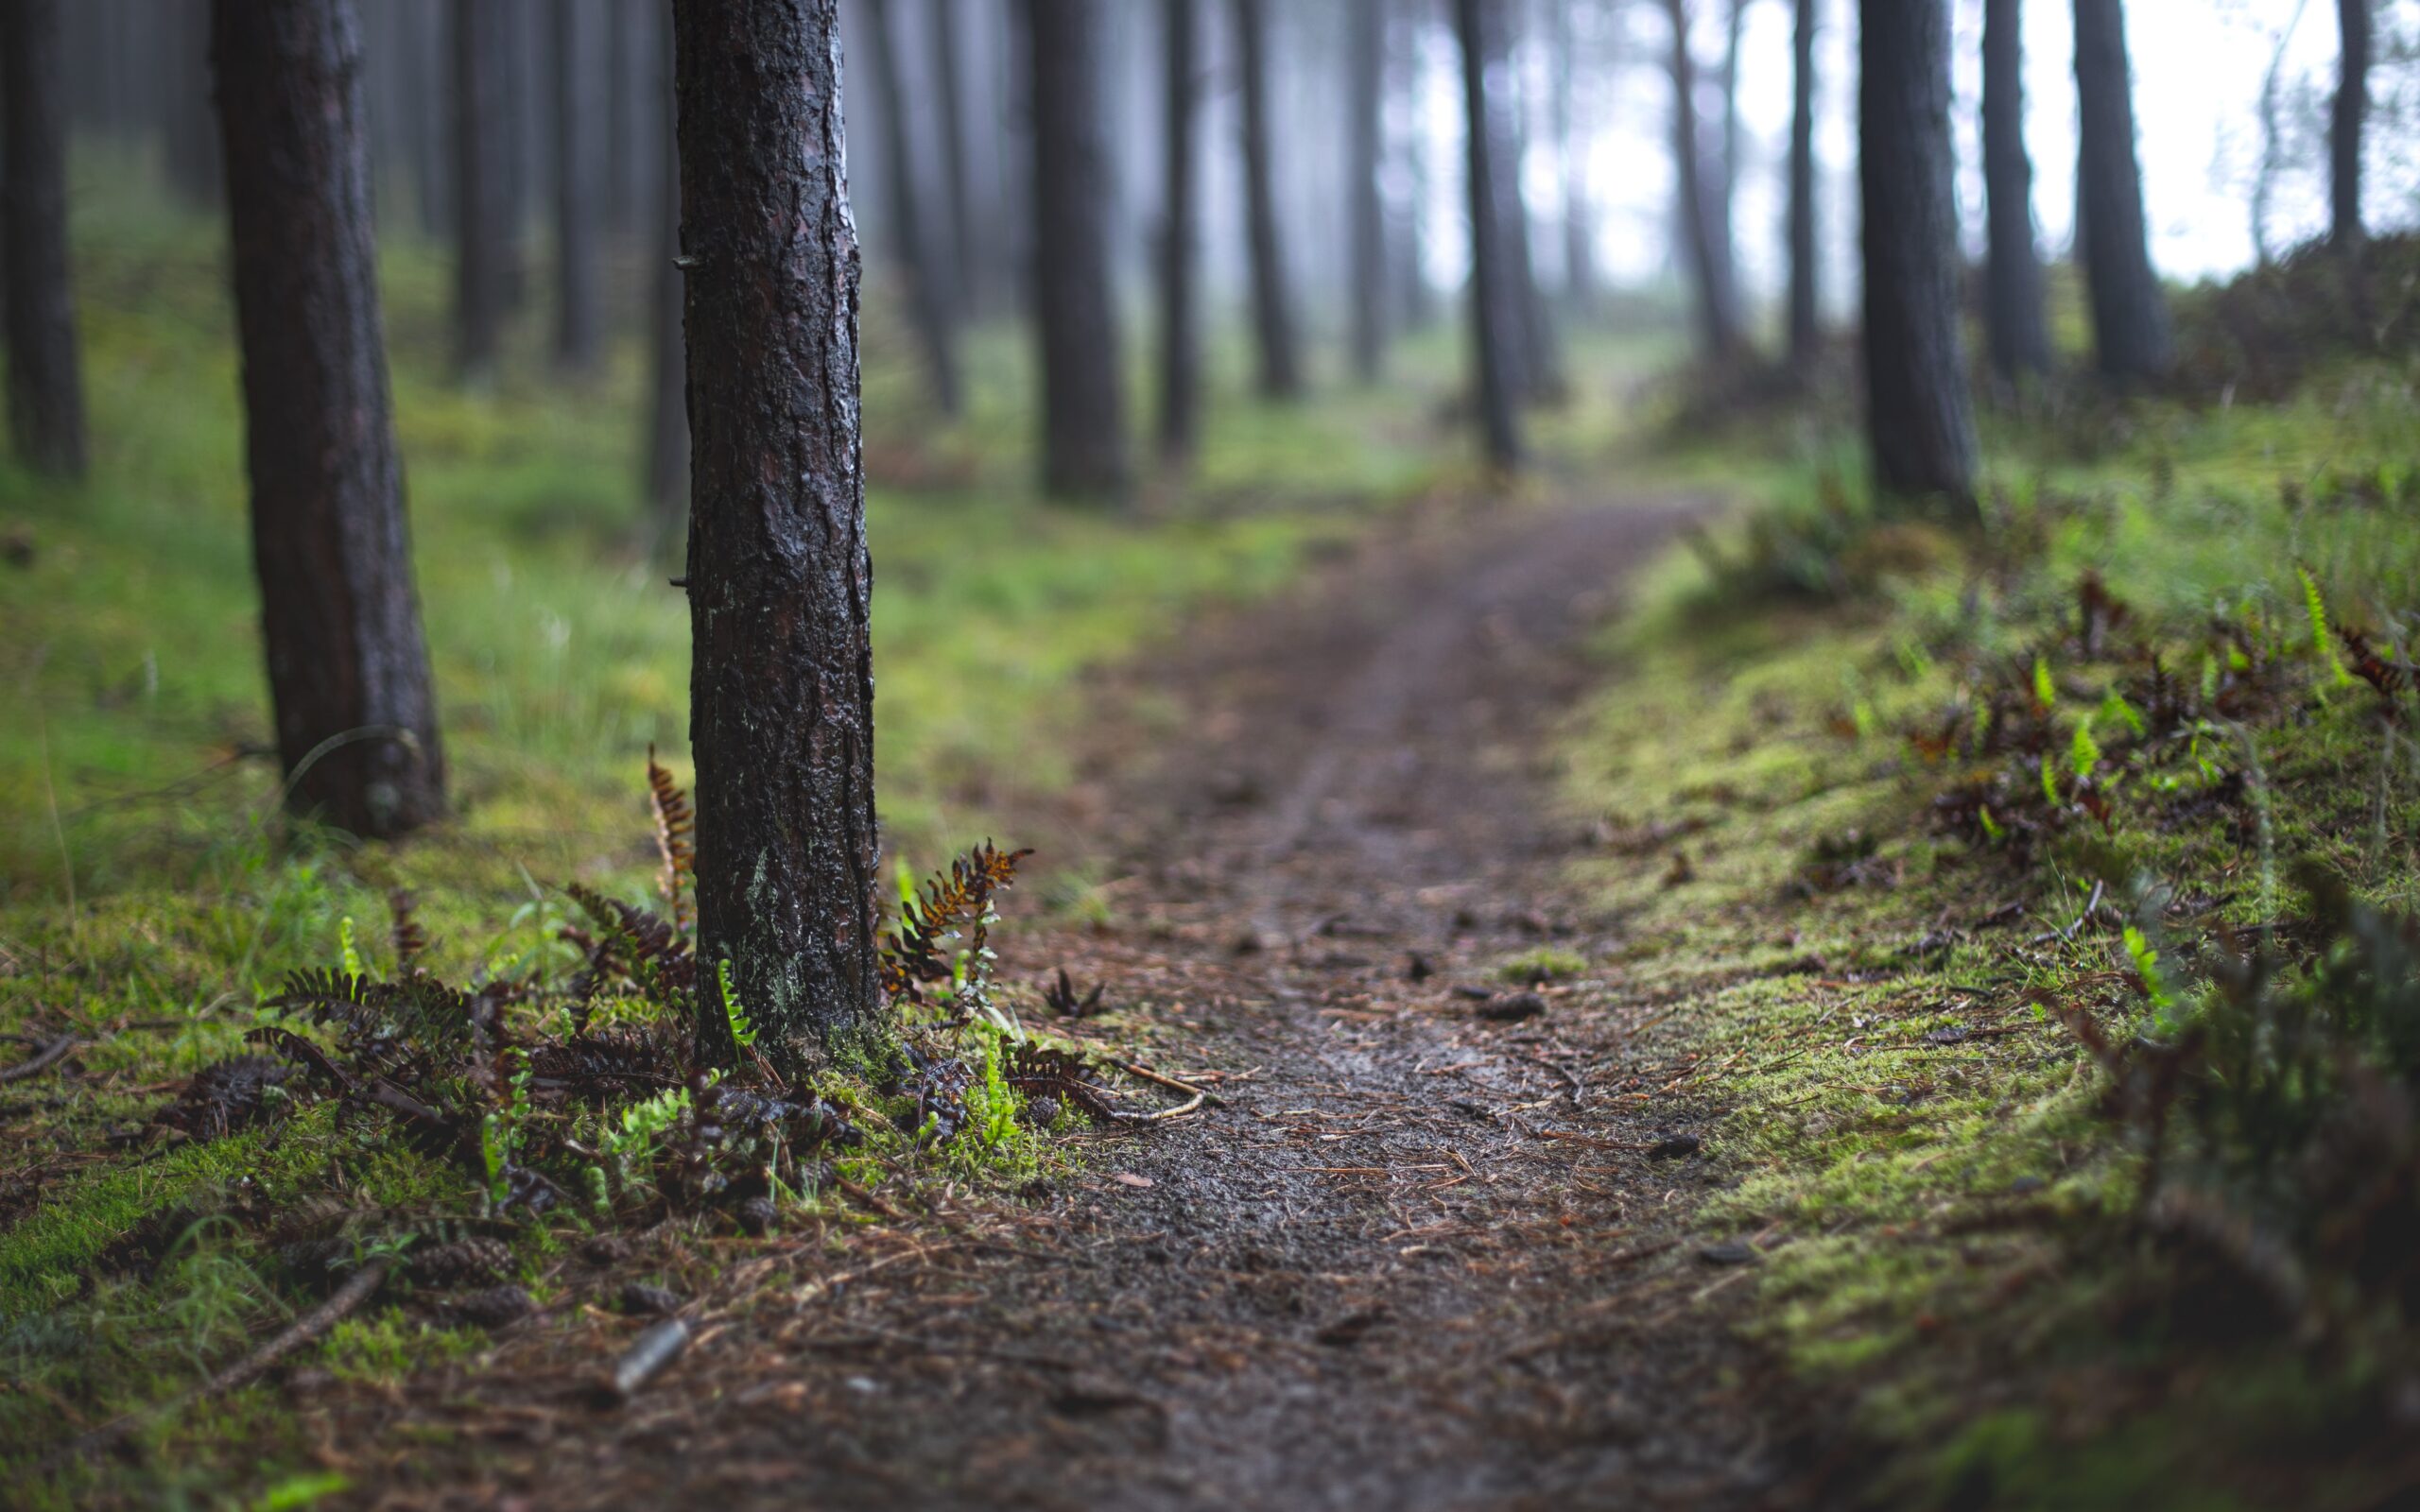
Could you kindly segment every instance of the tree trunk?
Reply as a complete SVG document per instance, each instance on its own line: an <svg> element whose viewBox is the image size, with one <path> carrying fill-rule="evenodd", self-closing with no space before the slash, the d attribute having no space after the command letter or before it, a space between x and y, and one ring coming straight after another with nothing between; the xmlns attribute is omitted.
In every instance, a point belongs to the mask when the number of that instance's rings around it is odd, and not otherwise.
<svg viewBox="0 0 2420 1512"><path fill-rule="evenodd" d="M504 206L499 168L501 16L494 0L453 0L451 37L456 251L455 311L457 368L463 380L477 387L493 382L505 296Z"/></svg>
<svg viewBox="0 0 2420 1512"><path fill-rule="evenodd" d="M2258 108L2261 146L2249 205L2250 230L2258 266L2266 267L2274 260L2268 235L2269 210L2282 148L2279 98L2286 54L2307 7L2307 0L2295 0L2295 7L2276 40L2263 80Z"/></svg>
<svg viewBox="0 0 2420 1512"><path fill-rule="evenodd" d="M70 281L65 160L68 140L60 0L9 0L0 6L0 108L5 117L5 163L0 179L0 294L8 359L8 401L11 438L20 459L42 473L80 478L87 468L85 420L76 314Z"/></svg>
<svg viewBox="0 0 2420 1512"><path fill-rule="evenodd" d="M698 955L707 981L723 963L771 1056L793 1072L878 1028L875 936L878 850L873 796L873 728L856 323L859 257L846 197L837 0L674 0L680 172L683 193L693 481L687 576L693 635L691 746L696 765ZM719 1004L700 1014L701 1048L729 1050Z"/></svg>
<svg viewBox="0 0 2420 1512"><path fill-rule="evenodd" d="M2048 370L2051 357L2031 203L2032 171L2025 141L2021 26L2022 0L1986 0L1983 41L1982 131L1988 215L1987 331L1993 369L2004 381Z"/></svg>
<svg viewBox="0 0 2420 1512"><path fill-rule="evenodd" d="M1740 166L1742 132L1737 100L1744 23L1750 0L1729 0L1726 21L1725 47L1720 78L1722 114L1716 184L1712 198L1716 249L1723 263L1725 281L1733 290L1736 305L1738 286L1735 207Z"/></svg>
<svg viewBox="0 0 2420 1512"><path fill-rule="evenodd" d="M1028 0L1024 7L1031 123L1035 295L1042 359L1044 485L1053 497L1104 499L1122 495L1129 482L1109 222L1112 174L1102 120L1104 20L1101 0Z"/></svg>
<svg viewBox="0 0 2420 1512"><path fill-rule="evenodd" d="M960 407L960 388L948 287L947 261L939 240L925 225L917 179L913 138L909 130L906 85L893 29L893 6L876 3L869 11L865 31L873 58L882 137L882 156L888 180L890 223L895 262L907 284L912 322L924 352L933 402L943 416L956 417Z"/></svg>
<svg viewBox="0 0 2420 1512"><path fill-rule="evenodd" d="M555 348L558 367L568 373L583 373L594 367L597 353L599 325L596 209L588 136L594 126L588 106L585 38L589 24L577 19L583 0L552 0L552 86L558 316Z"/></svg>
<svg viewBox="0 0 2420 1512"><path fill-rule="evenodd" d="M2161 377L2170 366L2171 347L2166 298L2149 257L2121 0L2075 0L2075 63L2080 111L2079 192L2085 234L2085 265L2100 371L2115 380L2128 381Z"/></svg>
<svg viewBox="0 0 2420 1512"><path fill-rule="evenodd" d="M1167 200L1159 245L1161 373L1158 445L1162 457L1175 463L1190 456L1196 442L1199 360L1194 285L1196 247L1195 125L1198 89L1196 53L1199 26L1195 0L1165 0L1164 174Z"/></svg>
<svg viewBox="0 0 2420 1512"><path fill-rule="evenodd" d="M1264 399L1289 400L1300 396L1303 387L1291 302L1282 251L1270 155L1265 0L1233 0L1241 89L1241 133L1248 225L1251 292L1257 356L1257 389Z"/></svg>
<svg viewBox="0 0 2420 1512"><path fill-rule="evenodd" d="M2363 136L2368 106L2368 74L2372 59L2373 0L2338 0L2341 38L2339 78L2332 107L2329 145L2331 167L2331 243L2340 248L2358 249L2364 238L2361 206Z"/></svg>
<svg viewBox="0 0 2420 1512"><path fill-rule="evenodd" d="M1795 0L1792 121L1789 171L1788 233L1789 267L1788 298L1789 351L1792 365L1804 371L1814 362L1821 346L1814 140L1816 77L1815 45L1819 28L1821 0Z"/></svg>
<svg viewBox="0 0 2420 1512"><path fill-rule="evenodd" d="M1396 218L1395 277L1400 327L1407 331L1426 330L1436 318L1434 292L1427 276L1427 229L1426 218L1431 182L1430 144L1426 130L1416 120L1408 139L1400 148L1409 181L1409 195ZM1400 95L1417 100L1422 84L1422 43L1432 8L1426 0L1393 0L1391 28L1391 67L1394 76L1392 86Z"/></svg>
<svg viewBox="0 0 2420 1512"><path fill-rule="evenodd" d="M1551 4L1555 66L1552 122L1557 158L1562 177L1564 261L1563 303L1572 317L1585 319L1592 311L1595 300L1593 229L1586 208L1586 185L1577 148L1576 93L1577 49L1571 27L1573 5L1564 0Z"/></svg>
<svg viewBox="0 0 2420 1512"><path fill-rule="evenodd" d="M946 241L951 249L958 316L968 317L982 307L985 260L977 256L966 114L967 79L954 0L931 0L927 22L933 43L935 74L941 93L940 123L942 135L942 163L948 225Z"/></svg>
<svg viewBox="0 0 2420 1512"><path fill-rule="evenodd" d="M647 492L659 548L668 554L685 541L690 490L690 446L686 391L686 356L683 335L684 277L680 264L682 207L680 163L677 148L673 28L669 5L656 7L658 38L652 94L658 127L657 181L654 204L655 259L650 283L651 399L647 456Z"/></svg>
<svg viewBox="0 0 2420 1512"><path fill-rule="evenodd" d="M1350 119L1347 195L1350 206L1352 284L1350 346L1353 372L1360 383L1374 384L1381 374L1386 338L1388 284L1386 230L1379 180L1383 119L1385 0L1351 0L1348 48Z"/></svg>
<svg viewBox="0 0 2420 1512"><path fill-rule="evenodd" d="M605 144L607 171L604 176L601 212L603 224L616 239L631 232L635 223L632 166L638 162L637 127L640 101L648 97L643 86L633 84L632 32L642 20L631 0L607 0L604 16L607 37L604 63Z"/></svg>
<svg viewBox="0 0 2420 1512"><path fill-rule="evenodd" d="M1498 212L1487 76L1496 0L1455 0L1455 13L1461 52L1472 262L1470 294L1476 407L1488 460L1495 468L1509 472L1522 465L1523 450L1508 347L1520 319L1505 263L1502 218Z"/></svg>
<svg viewBox="0 0 2420 1512"><path fill-rule="evenodd" d="M1961 340L1945 0L1864 0L1860 29L1860 173L1862 187L1868 426L1877 485L1887 496L1923 501L1962 524L1979 520L1973 486L1977 449Z"/></svg>
<svg viewBox="0 0 2420 1512"><path fill-rule="evenodd" d="M1510 369L1514 395L1526 401L1554 396L1563 387L1559 343L1535 276L1529 211L1519 178L1526 156L1525 109L1513 44L1511 0L1490 0L1495 10L1487 40L1494 50L1488 60L1489 73L1505 82L1504 98L1495 101L1492 115L1495 202L1502 229L1503 260L1518 322L1513 337Z"/></svg>
<svg viewBox="0 0 2420 1512"><path fill-rule="evenodd" d="M1728 255L1720 243L1695 97L1697 82L1695 61L1689 41L1689 20L1686 0L1666 0L1666 10L1672 35L1670 68L1674 94L1673 147L1683 229L1690 264L1702 353L1713 361L1729 361L1737 355L1742 343Z"/></svg>
<svg viewBox="0 0 2420 1512"><path fill-rule="evenodd" d="M155 9L149 20L164 28L164 75L159 85L165 170L169 186L182 203L192 209L215 211L222 204L223 170L219 135L212 117L209 18L204 7L181 3Z"/></svg>
<svg viewBox="0 0 2420 1512"><path fill-rule="evenodd" d="M253 544L279 749L292 808L367 837L394 837L441 816L444 774L428 662L415 592L383 341L362 118L362 35L351 0L215 0L211 13L245 403Z"/></svg>

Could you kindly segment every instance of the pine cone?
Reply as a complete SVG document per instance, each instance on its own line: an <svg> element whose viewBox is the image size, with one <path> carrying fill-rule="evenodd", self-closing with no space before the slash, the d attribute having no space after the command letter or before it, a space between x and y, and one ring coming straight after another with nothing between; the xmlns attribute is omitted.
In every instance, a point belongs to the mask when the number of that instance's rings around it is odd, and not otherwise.
<svg viewBox="0 0 2420 1512"><path fill-rule="evenodd" d="M434 1288L450 1288L468 1284L499 1282L511 1274L514 1263L510 1247L499 1240L486 1237L474 1237L418 1249L411 1257L410 1272L413 1281Z"/></svg>
<svg viewBox="0 0 2420 1512"><path fill-rule="evenodd" d="M535 1300L525 1288L514 1284L502 1284L468 1293L453 1299L447 1304L447 1312L458 1321L488 1329L501 1328L529 1315L538 1309Z"/></svg>
<svg viewBox="0 0 2420 1512"><path fill-rule="evenodd" d="M755 1196L743 1201L738 1207L736 1216L741 1228L752 1237L761 1237L778 1227L779 1214L775 1205L769 1197Z"/></svg>

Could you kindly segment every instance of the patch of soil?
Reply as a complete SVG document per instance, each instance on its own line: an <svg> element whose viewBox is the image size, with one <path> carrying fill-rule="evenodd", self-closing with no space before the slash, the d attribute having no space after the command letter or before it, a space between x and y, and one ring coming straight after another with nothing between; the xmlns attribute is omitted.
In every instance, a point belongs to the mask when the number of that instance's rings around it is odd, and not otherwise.
<svg viewBox="0 0 2420 1512"><path fill-rule="evenodd" d="M1578 651L1619 585L1691 512L1682 504L1503 513L1401 533L1328 567L1300 593L1192 635L1180 651L1104 682L1094 774L1040 843L1105 867L1114 917L1099 930L1020 933L1008 943L1009 974L1107 983L1102 1020L1059 1021L1075 1033L1145 1043L1155 1066L1211 1085L1219 1100L1187 1119L1098 1136L1087 1176L1013 1208L970 1203L855 1232L620 1259L623 1278L657 1263L688 1297L699 1341L659 1383L619 1411L587 1400L645 1318L525 1326L482 1359L340 1404L313 1431L356 1486L391 1504L1177 1508L1730 1507L1783 1501L1784 1456L1762 1416L1761 1364L1729 1338L1722 1309L1756 1270L1754 1244L1715 1245L1687 1227L1706 1170L1689 1108L1662 1099L1654 1071L1673 1055L1643 1007L1581 972L1532 985L1498 969L1540 945L1594 963L1620 937L1562 875L1578 835L1550 815L1551 728L1592 675ZM1172 725L1142 729L1117 713L1143 685L1182 710Z"/></svg>

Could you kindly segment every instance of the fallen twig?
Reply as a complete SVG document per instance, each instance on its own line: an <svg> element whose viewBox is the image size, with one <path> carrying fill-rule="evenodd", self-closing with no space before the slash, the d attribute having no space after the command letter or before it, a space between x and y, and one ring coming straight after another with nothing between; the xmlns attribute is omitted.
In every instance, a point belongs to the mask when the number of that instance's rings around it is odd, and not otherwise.
<svg viewBox="0 0 2420 1512"><path fill-rule="evenodd" d="M12 1083L37 1074L61 1059L81 1042L72 1034L61 1034L44 1046L27 1060L0 1070L0 1084Z"/></svg>

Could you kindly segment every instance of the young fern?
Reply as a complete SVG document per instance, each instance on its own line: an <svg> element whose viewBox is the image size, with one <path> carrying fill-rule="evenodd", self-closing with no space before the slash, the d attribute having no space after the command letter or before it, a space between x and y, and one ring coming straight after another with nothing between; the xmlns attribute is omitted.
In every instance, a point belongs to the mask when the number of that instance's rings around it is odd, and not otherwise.
<svg viewBox="0 0 2420 1512"><path fill-rule="evenodd" d="M727 958L717 962L717 973L719 998L733 1040L740 1050L752 1050L755 1045L757 1037L752 1022L744 1010L732 978L731 963Z"/></svg>

